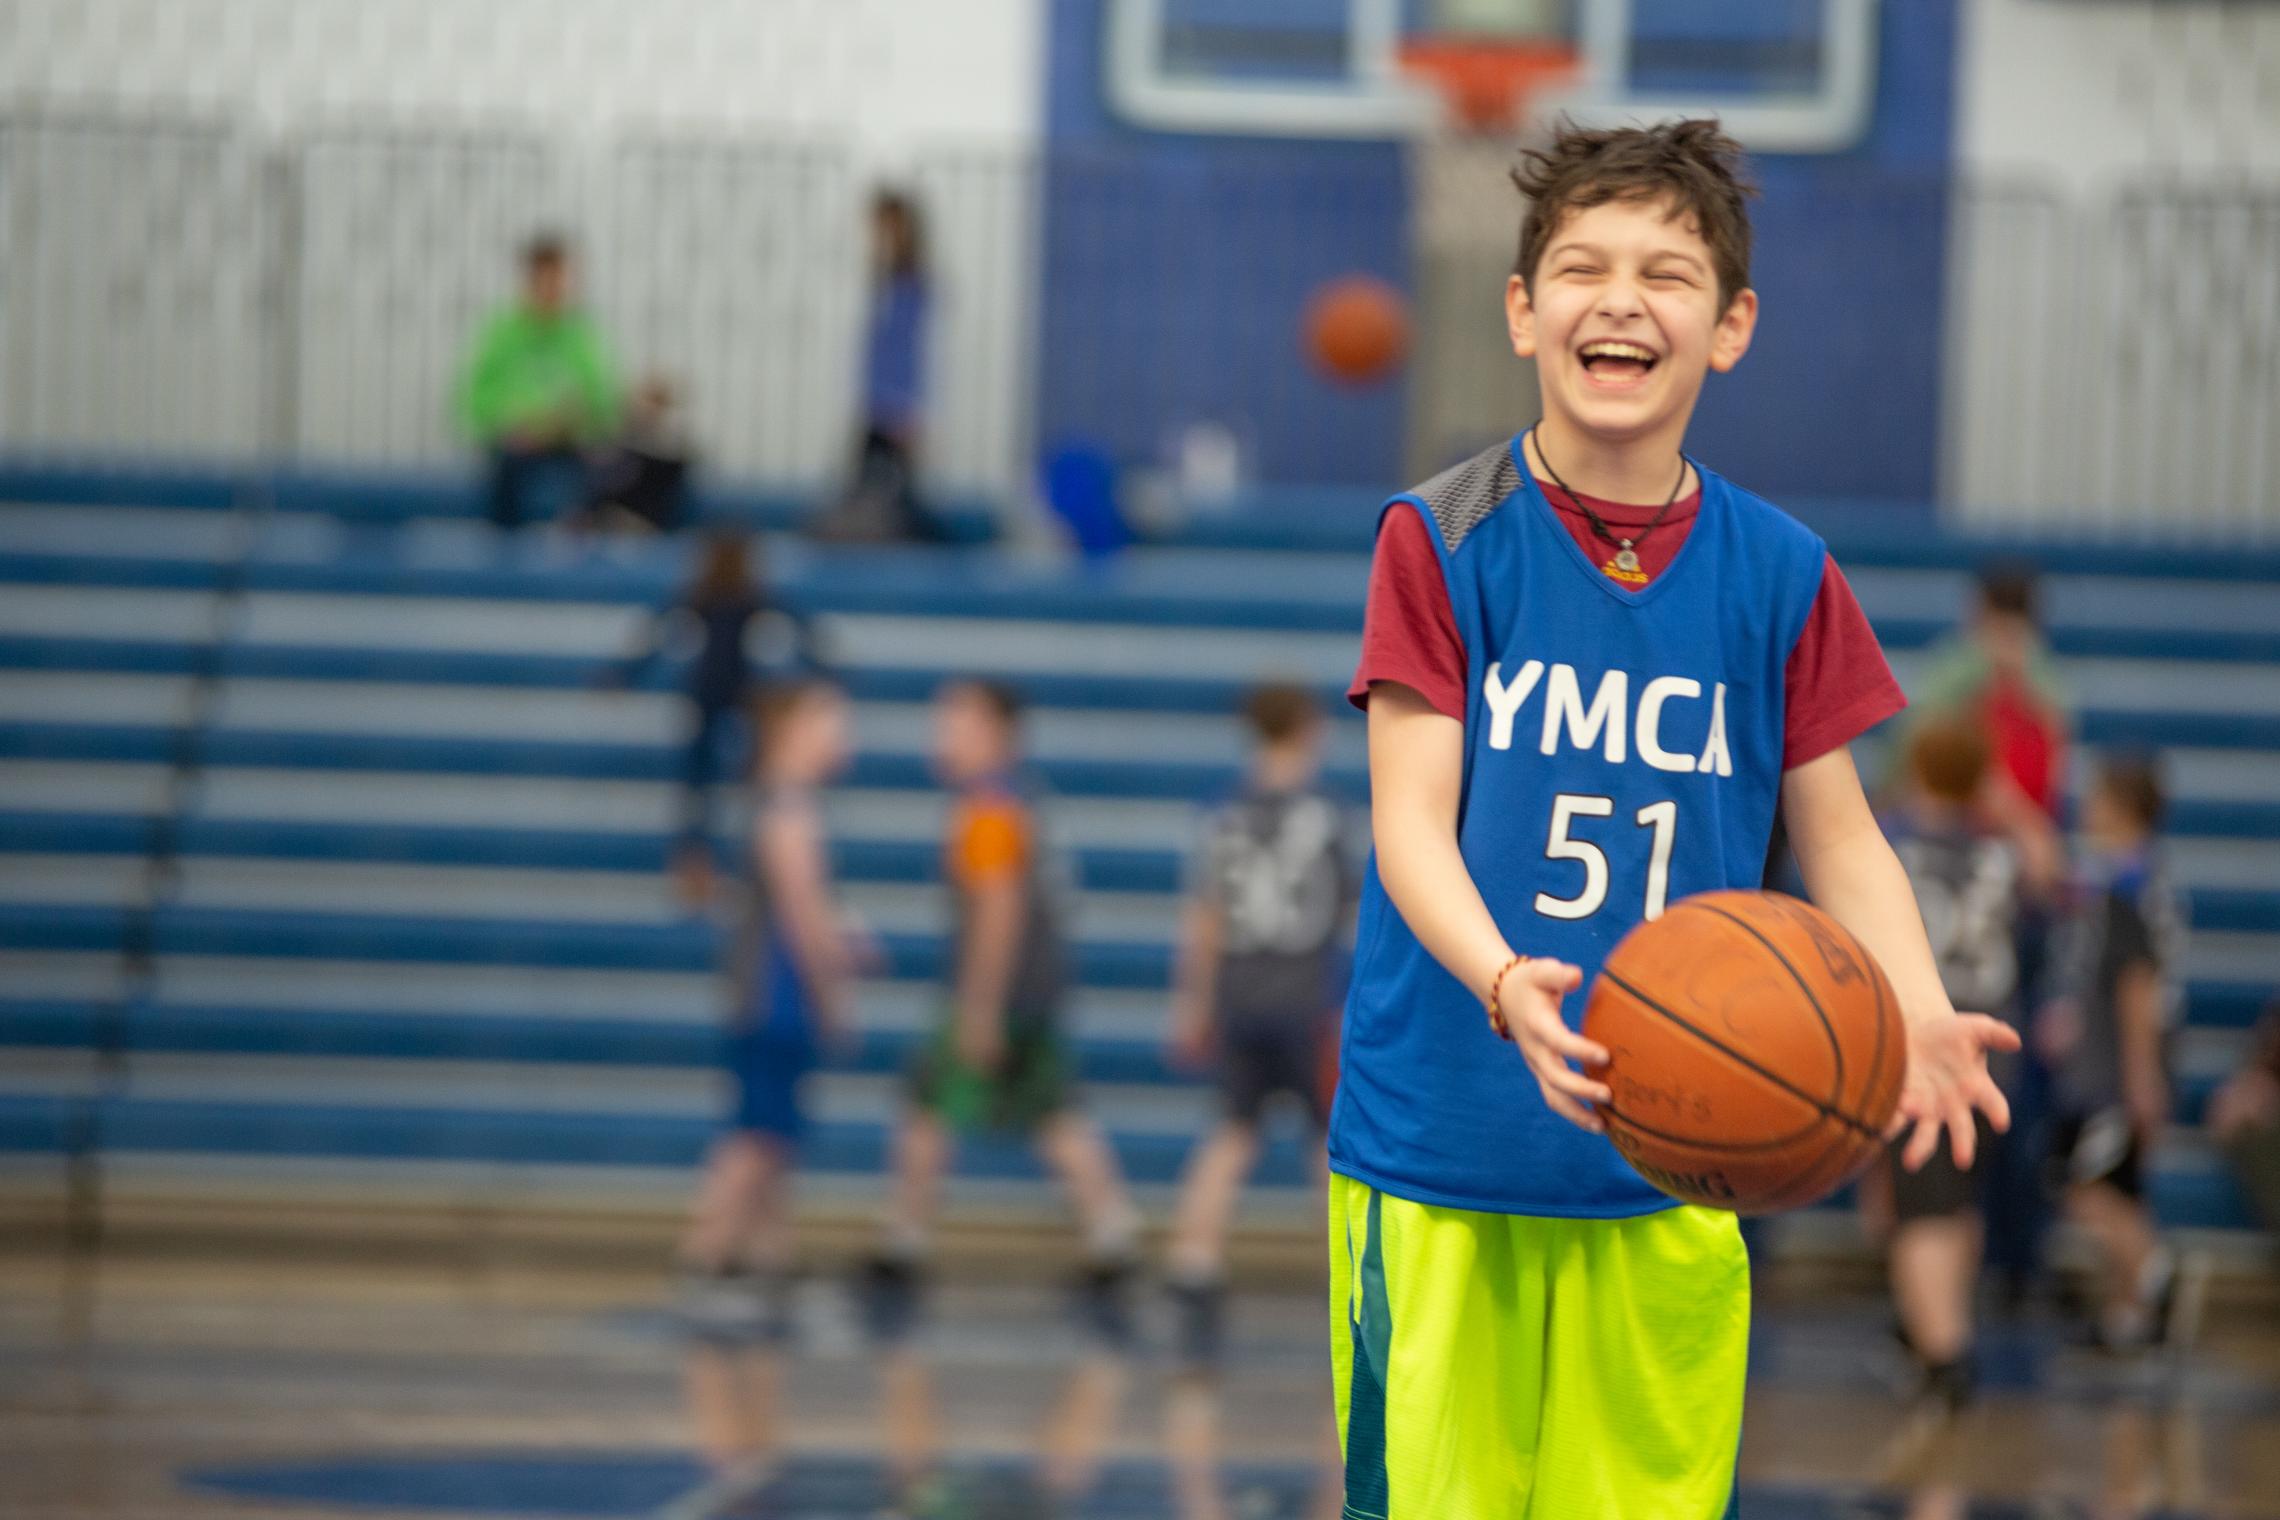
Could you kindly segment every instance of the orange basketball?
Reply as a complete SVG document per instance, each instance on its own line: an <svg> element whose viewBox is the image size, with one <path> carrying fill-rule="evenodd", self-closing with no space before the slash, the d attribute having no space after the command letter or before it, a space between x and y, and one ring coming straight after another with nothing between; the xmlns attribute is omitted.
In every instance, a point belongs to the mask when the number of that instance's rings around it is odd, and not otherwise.
<svg viewBox="0 0 2280 1520"><path fill-rule="evenodd" d="M1359 384L1383 378L1405 357L1409 336L1408 308L1401 294L1385 281L1366 275L1348 275L1318 287L1307 304L1304 323L1308 349L1318 365L1336 380Z"/></svg>
<svg viewBox="0 0 2280 1520"><path fill-rule="evenodd" d="M1904 1030L1890 984L1870 954L1841 925L1808 904L1774 892L1721 891L1688 898L1630 932L1611 953L1587 1003L1583 1032L1611 1053L1603 1076L1614 1096L1601 1110L1614 1145L1650 1182L1683 1201L1752 1214L1801 1207L1827 1195L1859 1172L1878 1151L1899 1097L1906 1057Z"/></svg>

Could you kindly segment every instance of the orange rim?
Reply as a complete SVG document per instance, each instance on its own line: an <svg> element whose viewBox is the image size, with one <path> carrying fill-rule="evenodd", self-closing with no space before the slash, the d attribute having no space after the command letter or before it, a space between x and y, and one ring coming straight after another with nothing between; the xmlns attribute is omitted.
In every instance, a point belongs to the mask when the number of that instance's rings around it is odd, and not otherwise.
<svg viewBox="0 0 2280 1520"><path fill-rule="evenodd" d="M1454 119L1473 129L1508 126L1520 116L1529 95L1542 86L1571 75L1577 58L1572 48L1551 43L1497 41L1459 35L1404 43L1398 55L1403 70L1430 83L1449 102Z"/></svg>

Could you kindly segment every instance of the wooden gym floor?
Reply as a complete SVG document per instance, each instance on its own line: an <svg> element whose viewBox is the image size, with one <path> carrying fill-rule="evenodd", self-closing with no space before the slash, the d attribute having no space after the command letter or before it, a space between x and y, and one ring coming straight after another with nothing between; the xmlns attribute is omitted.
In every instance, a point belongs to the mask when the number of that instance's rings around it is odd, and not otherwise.
<svg viewBox="0 0 2280 1520"><path fill-rule="evenodd" d="M1216 1382L1178 1377L1161 1352L1169 1325L1145 1294L1139 1348L1117 1355L1086 1341L1046 1287L944 1287L911 1341L884 1352L865 1341L848 1293L827 1280L802 1287L797 1345L783 1350L694 1345L674 1327L661 1274L610 1267L250 1262L132 1252L79 1260L39 1245L0 1256L0 1514L15 1520L194 1520L198 1517L662 1516L690 1520L872 1520L875 1516L1274 1520L1335 1514L1321 1302L1314 1293L1259 1293L1237 1300L1233 1356ZM2074 1348L2042 1318L1989 1326L1983 1397L1954 1424L1909 1418L1880 1303L1862 1294L1761 1293L1743 1461L1743 1514L1763 1520L2059 1520L2077 1516L2280 1517L2280 1330L2266 1307L2213 1318L2191 1358L2126 1365Z"/></svg>

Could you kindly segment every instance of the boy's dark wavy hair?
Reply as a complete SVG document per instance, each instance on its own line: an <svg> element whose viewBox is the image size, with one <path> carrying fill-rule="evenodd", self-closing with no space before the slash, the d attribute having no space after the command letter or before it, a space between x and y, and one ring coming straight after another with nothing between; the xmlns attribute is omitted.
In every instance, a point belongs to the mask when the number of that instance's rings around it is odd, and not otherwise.
<svg viewBox="0 0 2280 1520"><path fill-rule="evenodd" d="M1758 192L1746 174L1743 150L1713 119L1684 119L1642 128L1583 129L1563 120L1547 147L1523 150L1510 178L1528 203L1522 222L1514 272L1532 290L1537 266L1552 237L1569 214L1615 201L1667 201L1676 215L1691 218L1711 252L1718 281L1721 313L1749 283L1752 234L1746 202Z"/></svg>

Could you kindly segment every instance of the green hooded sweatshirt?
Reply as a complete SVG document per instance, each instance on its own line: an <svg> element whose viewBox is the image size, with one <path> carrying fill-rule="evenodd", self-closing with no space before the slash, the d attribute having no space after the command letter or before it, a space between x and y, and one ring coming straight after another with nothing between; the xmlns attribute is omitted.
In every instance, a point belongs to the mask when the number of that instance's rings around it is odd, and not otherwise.
<svg viewBox="0 0 2280 1520"><path fill-rule="evenodd" d="M589 442L612 435L617 424L618 394L611 363L592 321L583 312L570 308L548 316L519 304L497 313L485 326L466 365L457 399L458 421L467 434L481 444L494 444L518 428L568 436L570 442Z"/></svg>

